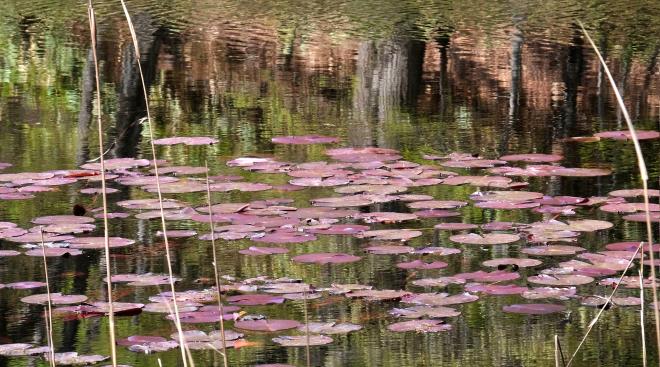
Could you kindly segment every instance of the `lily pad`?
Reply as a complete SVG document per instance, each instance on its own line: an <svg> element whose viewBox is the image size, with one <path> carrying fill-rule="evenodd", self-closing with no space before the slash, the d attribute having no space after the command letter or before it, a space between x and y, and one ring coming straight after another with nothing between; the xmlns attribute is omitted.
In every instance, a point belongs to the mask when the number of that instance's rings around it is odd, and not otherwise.
<svg viewBox="0 0 660 367"><path fill-rule="evenodd" d="M307 336L304 335L300 336L283 336L277 337L272 339L273 342L282 346L289 347L294 347L315 346L324 345L332 343L333 339L327 336L323 335L313 335Z"/></svg>
<svg viewBox="0 0 660 367"><path fill-rule="evenodd" d="M452 326L448 324L444 324L442 320L429 320L424 319L420 320L414 320L395 323L387 326L388 330L395 332L409 332L411 331L421 333L432 333L437 332L448 331L452 329Z"/></svg>
<svg viewBox="0 0 660 367"><path fill-rule="evenodd" d="M342 253L313 253L309 254L300 255L296 256L291 259L296 262L308 263L325 264L340 264L354 262L361 260L361 257Z"/></svg>
<svg viewBox="0 0 660 367"><path fill-rule="evenodd" d="M210 145L219 142L219 140L214 138L200 136L198 137L174 137L157 139L152 142L156 145L174 145L178 144L193 145Z"/></svg>
<svg viewBox="0 0 660 367"><path fill-rule="evenodd" d="M481 235L474 233L470 233L468 234L462 234L450 236L450 240L454 242L465 244L482 245L492 245L512 243L520 240L520 236L512 234L496 233L488 233Z"/></svg>
<svg viewBox="0 0 660 367"><path fill-rule="evenodd" d="M271 319L266 319L262 320L241 320L235 322L234 327L240 329L253 331L272 332L296 328L302 325L297 321L293 320Z"/></svg>
<svg viewBox="0 0 660 367"><path fill-rule="evenodd" d="M535 315L542 315L562 312L566 310L566 306L554 304L514 304L512 305L504 306L502 311L509 313L513 313Z"/></svg>

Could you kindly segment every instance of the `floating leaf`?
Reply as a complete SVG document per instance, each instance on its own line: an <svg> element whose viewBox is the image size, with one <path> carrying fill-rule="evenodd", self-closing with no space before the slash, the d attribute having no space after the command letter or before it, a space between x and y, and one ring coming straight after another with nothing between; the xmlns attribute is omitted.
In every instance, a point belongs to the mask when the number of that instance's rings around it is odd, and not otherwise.
<svg viewBox="0 0 660 367"><path fill-rule="evenodd" d="M582 285L590 283L594 281L594 278L588 276L580 275L557 275L539 274L541 275L531 276L526 279L532 283L554 286L571 286Z"/></svg>
<svg viewBox="0 0 660 367"><path fill-rule="evenodd" d="M485 266L492 267L497 267L509 265L515 265L520 268L531 267L537 266L542 264L542 262L538 260L525 258L499 258L497 259L488 260L481 263Z"/></svg>
<svg viewBox="0 0 660 367"><path fill-rule="evenodd" d="M365 248L365 251L375 255L394 255L399 254L410 253L414 251L413 247L398 245L375 245L377 246L372 246Z"/></svg>
<svg viewBox="0 0 660 367"><path fill-rule="evenodd" d="M242 320L235 322L234 326L239 329L249 330L254 331L273 332L290 329L296 328L301 325L298 321L292 320L270 319L271 320L264 319L266 320Z"/></svg>
<svg viewBox="0 0 660 367"><path fill-rule="evenodd" d="M456 231L465 230L475 229L479 227L478 226L474 224L464 223L441 223L434 226L435 229L442 230Z"/></svg>
<svg viewBox="0 0 660 367"><path fill-rule="evenodd" d="M451 284L457 284L459 285L467 283L465 279L457 277L441 277L437 278L429 278L414 280L411 284L423 287L446 287Z"/></svg>
<svg viewBox="0 0 660 367"><path fill-rule="evenodd" d="M617 140L632 140L631 132L627 130L620 131L607 131L594 134L594 136L602 139L605 138ZM660 132L655 131L643 130L635 130L636 135L638 140L656 139L660 136Z"/></svg>
<svg viewBox="0 0 660 367"><path fill-rule="evenodd" d="M225 300L230 303L233 304L245 306L263 305L272 304L279 304L284 303L285 299L281 297L264 294L247 294L241 295L227 297Z"/></svg>
<svg viewBox="0 0 660 367"><path fill-rule="evenodd" d="M563 160L563 156L554 154L545 154L531 153L529 154L520 154L506 155L499 158L500 160L509 161L519 161L533 163L555 162Z"/></svg>
<svg viewBox="0 0 660 367"><path fill-rule="evenodd" d="M296 262L308 263L325 264L340 264L354 262L359 261L362 257L341 253L313 253L309 254L300 255L296 256L291 259Z"/></svg>
<svg viewBox="0 0 660 367"><path fill-rule="evenodd" d="M361 330L363 326L351 323L319 322L311 322L306 325L304 324L298 327L299 332L307 332L308 329L310 333L321 334L344 334L355 331Z"/></svg>
<svg viewBox="0 0 660 367"><path fill-rule="evenodd" d="M512 243L520 240L520 236L512 234L494 233L488 233L481 235L474 233L469 233L467 234L462 234L450 236L450 240L454 242L465 244L482 245L492 245Z"/></svg>
<svg viewBox="0 0 660 367"><path fill-rule="evenodd" d="M502 311L509 313L513 313L535 315L542 315L554 313L562 312L567 309L564 305L550 304L514 304L512 305L504 306Z"/></svg>
<svg viewBox="0 0 660 367"><path fill-rule="evenodd" d="M278 144L298 144L302 145L313 144L320 144L335 143L339 142L339 139L335 137L322 136L318 135L302 135L300 136L276 136L271 139L272 142Z"/></svg>
<svg viewBox="0 0 660 367"><path fill-rule="evenodd" d="M307 336L304 335L300 336L283 336L277 337L272 339L273 342L282 346L289 347L294 347L313 346L324 345L332 343L333 339L327 336L323 335L313 335Z"/></svg>
<svg viewBox="0 0 660 367"><path fill-rule="evenodd" d="M521 252L529 255L538 256L562 256L573 255L577 253L583 251L587 251L584 248L575 246L559 245L548 245L546 246L537 246L525 248L521 250Z"/></svg>
<svg viewBox="0 0 660 367"><path fill-rule="evenodd" d="M88 298L83 295L63 295L60 293L50 293L50 300L52 304L72 304L85 302ZM22 302L30 304L47 304L49 299L49 294L37 294L21 298Z"/></svg>
<svg viewBox="0 0 660 367"><path fill-rule="evenodd" d="M505 295L520 294L528 290L528 288L515 285L511 284L506 285L474 283L469 284L465 285L465 290L469 292L478 292L485 293L491 295Z"/></svg>
<svg viewBox="0 0 660 367"><path fill-rule="evenodd" d="M395 264L398 268L407 269L417 269L422 270L437 269L441 269L447 267L448 265L447 263L440 261L436 261L428 263L420 260L414 260L414 261Z"/></svg>
<svg viewBox="0 0 660 367"><path fill-rule="evenodd" d="M546 298L562 300L567 300L576 296L576 288L574 287L563 288L545 287L536 287L538 288L533 288L526 291L521 294L522 297L528 299L546 299Z"/></svg>
<svg viewBox="0 0 660 367"><path fill-rule="evenodd" d="M439 332L452 330L452 326L447 324L443 324L443 320L413 320L411 321L407 321L391 324L387 326L388 330L395 332L407 332L412 331L420 333Z"/></svg>
<svg viewBox="0 0 660 367"><path fill-rule="evenodd" d="M198 137L174 137L157 139L153 141L153 144L160 145L174 145L178 144L193 145L210 145L219 142L219 140L214 138L200 136Z"/></svg>

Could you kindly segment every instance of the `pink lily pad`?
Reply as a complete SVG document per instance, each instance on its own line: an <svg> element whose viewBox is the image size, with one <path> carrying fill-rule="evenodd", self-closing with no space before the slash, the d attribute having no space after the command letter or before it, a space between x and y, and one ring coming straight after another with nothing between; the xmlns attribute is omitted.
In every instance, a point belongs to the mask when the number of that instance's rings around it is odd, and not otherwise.
<svg viewBox="0 0 660 367"><path fill-rule="evenodd" d="M3 285L7 288L18 289L31 289L45 287L47 284L43 282L31 281L26 281L24 282L17 282Z"/></svg>
<svg viewBox="0 0 660 367"><path fill-rule="evenodd" d="M388 325L387 329L394 332L409 332L411 331L421 333L432 333L437 332L448 331L452 329L452 326L448 324L444 324L442 320L430 320L423 319L419 320L415 320L400 322Z"/></svg>
<svg viewBox="0 0 660 367"><path fill-rule="evenodd" d="M476 203L475 207L486 209L508 210L523 209L528 209L535 208L540 206L540 204L536 202L516 202L506 201L490 200Z"/></svg>
<svg viewBox="0 0 660 367"><path fill-rule="evenodd" d="M231 304L246 306L265 305L270 304L279 304L284 303L285 299L281 297L264 294L246 294L244 295L240 295L227 297L225 300Z"/></svg>
<svg viewBox="0 0 660 367"><path fill-rule="evenodd" d="M468 280L472 280L478 282L497 282L513 280L519 279L520 275L516 272L511 272L500 270L489 272L479 271L468 273L460 273L455 275L455 277L462 278Z"/></svg>
<svg viewBox="0 0 660 367"><path fill-rule="evenodd" d="M440 256L445 256L449 255L458 254L462 252L461 250L456 248L440 247L426 247L414 251L413 253L415 254L419 254L424 255L432 254Z"/></svg>
<svg viewBox="0 0 660 367"><path fill-rule="evenodd" d="M168 238L183 238L192 237L196 235L197 235L197 231L193 230L168 230L167 233ZM161 237L163 237L163 232L161 231L157 231L156 236Z"/></svg>
<svg viewBox="0 0 660 367"><path fill-rule="evenodd" d="M370 199L363 195L359 194L357 195L353 195L337 197L319 198L311 200L314 206L329 207L339 208L342 207L353 207L366 206L375 203Z"/></svg>
<svg viewBox="0 0 660 367"><path fill-rule="evenodd" d="M417 219L417 215L410 213L386 212L371 212L369 213L362 213L355 216L356 219L360 219L368 223L395 223ZM367 227L365 230L369 228Z"/></svg>
<svg viewBox="0 0 660 367"><path fill-rule="evenodd" d="M481 235L474 233L469 233L467 234L462 234L450 236L450 240L454 242L465 244L482 245L492 245L512 243L520 240L520 236L512 234L496 233L488 233Z"/></svg>
<svg viewBox="0 0 660 367"><path fill-rule="evenodd" d="M562 312L566 310L566 306L554 304L514 304L512 305L504 306L502 311L509 313L513 313L535 315L542 315L554 313Z"/></svg>
<svg viewBox="0 0 660 367"><path fill-rule="evenodd" d="M73 304L85 302L88 299L87 296L81 295L63 295L60 293L50 293L50 300L52 304ZM22 302L30 304L45 304L48 302L49 294L37 294L21 298Z"/></svg>
<svg viewBox="0 0 660 367"><path fill-rule="evenodd" d="M219 140L214 138L200 136L198 137L174 137L157 139L153 141L154 144L159 145L174 145L178 144L193 145L210 145L219 142Z"/></svg>
<svg viewBox="0 0 660 367"><path fill-rule="evenodd" d="M369 226L360 225L352 224L332 224L334 225L320 226L307 230L306 232L315 234L338 235L351 235L363 232L369 230Z"/></svg>
<svg viewBox="0 0 660 367"><path fill-rule="evenodd" d="M428 201L423 201L411 202L406 205L413 209L454 209L462 207L467 205L467 202L459 201L449 201L432 200Z"/></svg>
<svg viewBox="0 0 660 367"><path fill-rule="evenodd" d="M289 347L294 347L315 346L324 345L332 343L333 339L327 336L323 335L312 335L308 336L302 335L296 336L280 336L272 339L273 342L282 346Z"/></svg>
<svg viewBox="0 0 660 367"><path fill-rule="evenodd" d="M595 279L591 277L583 275L557 275L539 274L541 275L531 276L526 279L532 283L545 285L556 286L574 286L587 284L593 282Z"/></svg>
<svg viewBox="0 0 660 367"><path fill-rule="evenodd" d="M440 288L446 287L451 284L456 284L460 285L466 283L466 280L462 278L450 276L451 277L428 278L413 280L412 284L422 287L442 287Z"/></svg>
<svg viewBox="0 0 660 367"><path fill-rule="evenodd" d="M638 222L646 222L646 213L639 213L635 214L630 214L623 217L623 219L627 221ZM650 221L656 223L660 222L660 212L654 212L650 213Z"/></svg>
<svg viewBox="0 0 660 367"><path fill-rule="evenodd" d="M135 167L149 166L150 162L146 159L124 158L115 158L113 159L105 159L104 164L106 170L118 170L127 169ZM88 163L81 165L81 168L89 170L100 171L101 169L101 164L97 162L95 163Z"/></svg>
<svg viewBox="0 0 660 367"><path fill-rule="evenodd" d="M297 321L293 320L271 319L270 320L266 319L267 320L243 320L235 322L234 327L240 329L253 331L272 332L296 328L302 325Z"/></svg>
<svg viewBox="0 0 660 367"><path fill-rule="evenodd" d="M521 250L521 252L529 255L538 256L564 256L573 255L577 253L583 251L587 251L584 248L575 246L559 245L545 245L543 246L537 246L525 248Z"/></svg>
<svg viewBox="0 0 660 367"><path fill-rule="evenodd" d="M417 269L422 270L437 269L441 269L447 267L448 265L447 263L440 261L436 261L428 263L420 260L415 260L410 262L398 263L396 266L403 269Z"/></svg>
<svg viewBox="0 0 660 367"><path fill-rule="evenodd" d="M322 136L318 135L302 135L300 136L278 136L271 139L272 142L278 144L292 144L297 145L318 144L322 144L335 143L339 142L339 139L335 137Z"/></svg>
<svg viewBox="0 0 660 367"><path fill-rule="evenodd" d="M479 297L466 292L462 294L449 295L448 293L432 293L410 294L403 297L401 302L421 305L434 306L444 306L456 304L460 304L473 302L479 299Z"/></svg>
<svg viewBox="0 0 660 367"><path fill-rule="evenodd" d="M9 344L0 344L0 356L25 356L29 355L42 354L50 351L49 347L35 347L31 344L23 343L13 343ZM45 350L42 348L46 348Z"/></svg>
<svg viewBox="0 0 660 367"><path fill-rule="evenodd" d="M533 288L526 291L521 294L522 297L528 299L544 299L551 298L549 299L567 300L576 297L576 287L570 287L567 288L563 287L559 288L549 287L536 287L538 288Z"/></svg>
<svg viewBox="0 0 660 367"><path fill-rule="evenodd" d="M620 242L607 244L605 247L607 250L614 251L630 251L634 252L639 246L642 241L632 241L628 242ZM648 252L652 249L655 252L660 252L660 244L652 244L654 245L649 247L648 242L644 242L643 247L643 252Z"/></svg>
<svg viewBox="0 0 660 367"><path fill-rule="evenodd" d="M148 274L116 274L111 277L111 281L114 283L127 283L131 286L152 286L170 284L168 275L163 275L147 273ZM180 280L177 278L173 278L174 283L175 282ZM107 281L105 277L103 281Z"/></svg>
<svg viewBox="0 0 660 367"><path fill-rule="evenodd" d="M76 249L60 248L47 247L43 249L39 248L26 251L24 255L38 257L42 257L45 251L45 256L50 257L60 257L77 256L82 254L82 251Z"/></svg>
<svg viewBox="0 0 660 367"><path fill-rule="evenodd" d="M490 267L497 267L509 265L515 265L521 268L530 267L534 267L542 264L542 262L538 260L526 258L499 258L497 259L488 260L483 262L482 265Z"/></svg>
<svg viewBox="0 0 660 367"><path fill-rule="evenodd" d="M441 223L434 226L435 229L442 230L457 231L474 229L478 228L478 226L474 224L464 223Z"/></svg>
<svg viewBox="0 0 660 367"><path fill-rule="evenodd" d="M258 238L253 238L253 241L257 242L268 243L302 243L316 240L318 238L312 234L307 233L287 231L281 230L277 230Z"/></svg>
<svg viewBox="0 0 660 367"><path fill-rule="evenodd" d="M60 234L75 234L88 232L92 231L97 227L93 224L87 224L65 223L60 223L58 224L52 224L42 227L42 231L46 232Z"/></svg>
<svg viewBox="0 0 660 367"><path fill-rule="evenodd" d="M443 167L458 168L488 168L493 167L497 165L502 165L507 163L506 161L498 160L476 159L470 160L457 160L459 161L451 160L440 163Z"/></svg>
<svg viewBox="0 0 660 367"><path fill-rule="evenodd" d="M108 359L110 357L98 355L80 355L76 352L64 352L62 353L54 353L54 361L56 365L88 365L97 363ZM44 358L49 361L51 357L50 353L44 353Z"/></svg>
<svg viewBox="0 0 660 367"><path fill-rule="evenodd" d="M611 139L618 140L631 140L631 133L627 129L622 131L609 131L601 132L594 134L594 137ZM638 140L656 139L660 137L660 132L655 131L643 130L636 130L636 133Z"/></svg>
<svg viewBox="0 0 660 367"><path fill-rule="evenodd" d="M26 234L14 237L8 237L4 239L11 242L24 243L41 243L42 237L40 233L30 233L26 233ZM44 242L60 242L69 240L73 238L73 236L67 235L56 235L45 233L44 232L43 237Z"/></svg>
<svg viewBox="0 0 660 367"><path fill-rule="evenodd" d="M383 240L387 241L394 240L406 241L411 239L422 235L422 231L407 229L395 229L393 230L376 230L366 231L359 234L354 235L355 237L360 238L370 238L376 240Z"/></svg>
<svg viewBox="0 0 660 367"><path fill-rule="evenodd" d="M291 259L296 262L308 263L325 264L339 264L355 262L361 260L361 257L342 253L314 253L301 255L296 256Z"/></svg>
<svg viewBox="0 0 660 367"><path fill-rule="evenodd" d="M543 194L538 192L518 191L487 191L483 192L477 192L470 195L470 199L477 201L504 201L521 202L530 201L542 198Z"/></svg>
<svg viewBox="0 0 660 367"><path fill-rule="evenodd" d="M587 199L582 197L564 196L545 196L542 198L537 200L537 202L543 205L560 206L569 205L573 205L583 203L587 201Z"/></svg>
<svg viewBox="0 0 660 367"><path fill-rule="evenodd" d="M643 189L625 189L621 190L616 190L608 193L609 196L616 197L630 198L637 197L643 197L644 193ZM648 191L649 197L660 197L660 190L654 189L649 189Z"/></svg>
<svg viewBox="0 0 660 367"><path fill-rule="evenodd" d="M359 290L352 290L344 295L349 298L363 298L368 301L380 301L401 299L403 297L410 295L411 293L405 291L387 290L357 289Z"/></svg>
<svg viewBox="0 0 660 367"><path fill-rule="evenodd" d="M529 154L520 154L506 155L499 158L500 160L509 161L519 161L531 163L539 163L554 162L561 161L564 157L560 155L550 154L545 154L531 153Z"/></svg>
<svg viewBox="0 0 660 367"><path fill-rule="evenodd" d="M438 318L455 317L459 316L461 312L449 307L439 306L435 307L427 306L414 306L406 308L394 308L388 313L396 317L413 318L420 318L424 317L433 318Z"/></svg>
<svg viewBox="0 0 660 367"><path fill-rule="evenodd" d="M20 252L12 250L0 250L0 257L4 257L15 256L22 254Z"/></svg>
<svg viewBox="0 0 660 367"><path fill-rule="evenodd" d="M37 224L45 225L56 224L85 224L94 222L94 219L89 217L68 215L58 215L56 216L51 216L39 217L32 220L32 223Z"/></svg>
<svg viewBox="0 0 660 367"><path fill-rule="evenodd" d="M306 332L308 329L310 333L321 334L327 334L331 335L338 334L345 334L351 332L358 331L362 329L361 325L350 323L321 322L311 322L306 325L304 324L298 327L298 331L302 332Z"/></svg>
<svg viewBox="0 0 660 367"><path fill-rule="evenodd" d="M515 285L511 284L504 285L494 284L470 283L470 284L465 285L465 290L469 292L478 292L485 293L491 295L507 295L520 294L528 290L528 288Z"/></svg>
<svg viewBox="0 0 660 367"><path fill-rule="evenodd" d="M132 200L128 200L117 202L117 205L128 209L149 210L159 210L160 208L158 199L134 199ZM168 199L164 199L162 204L164 209L171 209L180 208L186 205L176 200Z"/></svg>
<svg viewBox="0 0 660 367"><path fill-rule="evenodd" d="M15 227L13 228L0 229L0 238L17 237L25 234L29 232L21 228Z"/></svg>

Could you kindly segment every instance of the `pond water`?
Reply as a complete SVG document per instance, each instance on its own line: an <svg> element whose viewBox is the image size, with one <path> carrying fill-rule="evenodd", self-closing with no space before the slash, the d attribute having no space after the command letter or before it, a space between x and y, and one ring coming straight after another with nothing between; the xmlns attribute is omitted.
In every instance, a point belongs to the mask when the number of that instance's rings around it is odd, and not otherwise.
<svg viewBox="0 0 660 367"><path fill-rule="evenodd" d="M567 138L626 128L603 71L575 21L583 21L606 57L638 130L658 130L660 121L660 85L658 75L660 7L655 1L604 2L534 1L522 3L469 1L214 2L133 0L128 2L138 35L156 138L206 135L219 141L211 145L158 145L155 154L169 166L208 166L214 184L213 203L247 203L267 199L292 199L266 205L257 203L214 225L264 223L253 218L290 218L279 231L309 234L328 224L315 213L295 215L315 199L348 195L360 181L381 195L364 198L338 221L372 229L421 230L421 235L406 241L378 241L351 235L316 234L313 241L287 244L264 243L258 238L276 227L255 229L255 238L218 239L218 265L227 288L259 276L296 279L313 286L320 299L292 299L268 306L241 306L242 313L304 322L305 310L312 322L348 322L361 325L362 330L332 335L333 343L311 347L308 362L305 348L280 346L271 340L280 335L305 335L296 329L269 333L240 330L229 320L225 326L246 335L238 348L227 350L230 366L278 363L300 366L555 366L555 334L568 357L574 351L599 308L582 305L590 295L607 296L612 288L599 282L620 275L621 268L575 288L577 296L563 300L523 298L520 294L490 295L472 285L420 286L418 280L497 269L481 263L504 257L540 259L541 265L502 270L506 279L470 278L467 282L540 288L536 276L569 260L589 261L601 268L617 268L611 262L622 254L543 256L525 254L527 248L548 243L577 246L592 254L605 250L608 243L646 239L643 224L600 209L603 203L539 214L536 198L483 204L476 191L524 190L552 196L607 197L611 191L641 187L632 142L623 140L571 141ZM88 177L73 177L72 182L42 181L50 175L9 180L2 174L77 169L99 156L93 66L85 4L78 0L6 1L0 3L0 162L12 164L0 172L0 222L12 222L28 231L37 217L70 214L77 204L91 211L101 206L101 196L80 192L100 185ZM118 1L94 1L97 10L105 158L151 159L145 104L130 35ZM135 240L132 245L111 250L112 274L162 274L167 272L160 220L135 218L142 211L119 206L120 201L157 197L141 187L120 182L137 173L148 174L150 167L114 170L122 179L108 183L116 192L108 195L110 211L128 213L128 217L110 219L110 235ZM19 256L0 256L0 343L48 344L42 306L22 302L20 298L45 292L45 288L17 289L2 286L16 282L45 281L42 258L24 255L27 250L7 236L0 240L0 250L20 251ZM191 208L167 223L169 230L195 230L196 236L170 239L177 291L210 289L214 283L211 242L198 237L210 232L201 209L207 201L204 174L176 175L191 193L164 193ZM501 188L440 183L451 174L484 176L488 169L458 167L466 161L435 159L455 152L492 159L512 154L541 153L563 156L556 165L612 171L592 177L576 177L575 170L544 177L506 176L523 185ZM642 365L639 306L613 306L603 313L574 362L575 366ZM47 258L51 292L85 295L91 301L107 301L103 250L83 249L81 255ZM492 232L482 228L454 231L433 229L439 223L536 222L555 219L563 222L590 219L611 222L580 222L604 227L557 243L557 227L539 232L520 228L495 231L521 237L500 245L467 244L455 234ZM460 315L441 319L451 327L438 332L393 332L387 326L409 319L393 316L390 311L412 306L416 293L439 292L460 295L468 291L480 299L464 298L452 306ZM54 316L53 336L56 352L109 355L108 317ZM116 318L117 338L141 335L168 337L177 330L164 313L145 312ZM178 349L146 355L118 346L119 363L138 366L181 366ZM402 290L411 294L379 302L320 290L335 284L362 284L377 290ZM149 298L169 290L169 285L138 286L116 283L112 294L118 302L149 303ZM421 249L432 245L461 250L454 254L372 254L364 248L386 244ZM297 255L330 252L359 256L358 262L317 264L292 261ZM292 190L276 187L304 176L331 176L343 185ZM272 143L272 137L309 134L337 137L337 143L296 145ZM436 200L465 202L448 211L421 212L434 203L407 205L422 198L382 197L385 190L391 195L420 194ZM510 304L560 304L561 311L540 316L505 312ZM658 188L658 139L642 142L653 188ZM237 157L266 157L280 174L227 165ZM196 366L222 366L222 358L216 350L191 351ZM47 366L43 357L0 357L0 366ZM227 176L239 176L238 181L277 186L265 191L230 190ZM649 362L657 359L650 306L645 313ZM252 246L283 247L289 253L255 256L238 253ZM325 153L339 147L378 147L398 151L361 151L345 157ZM394 223L389 213L377 224L367 212L417 213L414 219ZM436 262L437 269L404 269L396 264L413 261ZM333 170L296 164L321 161L346 162ZM218 323L186 324L183 329L217 330ZM619 294L637 298L640 291L621 287ZM75 236L103 235L101 219L92 233ZM512 161L505 166L524 167L524 163ZM638 260L628 275L637 275ZM576 223L560 230L576 230ZM354 164L382 160L381 164Z"/></svg>

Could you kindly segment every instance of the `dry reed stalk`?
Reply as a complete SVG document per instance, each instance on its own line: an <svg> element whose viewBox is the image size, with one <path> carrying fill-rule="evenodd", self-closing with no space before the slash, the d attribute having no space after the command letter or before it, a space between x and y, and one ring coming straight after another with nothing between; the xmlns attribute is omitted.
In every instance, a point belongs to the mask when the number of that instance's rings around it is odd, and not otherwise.
<svg viewBox="0 0 660 367"><path fill-rule="evenodd" d="M643 367L647 367L647 354L646 345L645 326L644 324L645 320L644 316L645 308L644 302L645 298L644 296L643 277L643 264L644 266L643 258L644 256L642 251L642 256L640 259L640 266L638 270L639 274L640 294L640 302L641 300L640 309L640 322L642 350L642 361Z"/></svg>
<svg viewBox="0 0 660 367"><path fill-rule="evenodd" d="M136 33L128 10L124 0L120 0L129 28L135 53L135 58L139 73L144 96L147 119L148 130L152 155L152 161L154 168L154 174L156 178L156 184L164 243L166 256L169 283L172 296L172 300L175 318L175 324L179 338L179 344L184 367L188 367L188 360L186 352L186 345L181 323L173 277L171 254L167 232L163 203L159 171L153 132L152 121L150 112L148 94L141 64L141 57ZM191 357L190 362L194 367L194 362Z"/></svg>
<svg viewBox="0 0 660 367"><path fill-rule="evenodd" d="M53 335L52 312L52 305L50 287L47 264L47 259L45 251L45 246L42 227L39 227L40 232L42 253L46 286L47 294L47 307L45 311L46 321L46 327L48 346L49 344L50 363L51 367L55 367L54 344Z"/></svg>
<svg viewBox="0 0 660 367"><path fill-rule="evenodd" d="M609 81L631 136L635 151L643 187L644 208L646 221L647 239L650 247L653 243L653 237L650 213L650 206L648 188L648 181L649 177L637 134L625 104L614 79L603 57L592 39L581 22L578 22L582 30L597 56ZM658 308L658 300L656 274L654 258L654 251L649 251L652 287L653 309L657 348L660 350L660 311ZM660 365L660 357L657 364Z"/></svg>
<svg viewBox="0 0 660 367"><path fill-rule="evenodd" d="M112 292L109 237L109 229L107 203L106 187L105 164L103 148L103 130L101 114L101 104L100 77L97 54L96 23L94 8L93 8L92 0L88 0L88 17L89 23L96 84L96 96L97 100L96 107L100 158L101 174L103 218L104 226L104 251L106 274L107 282L109 326L110 338L111 362L113 367L117 367L116 342L114 311Z"/></svg>
<svg viewBox="0 0 660 367"><path fill-rule="evenodd" d="M555 367L561 367L560 364L560 360L559 343L559 339L557 334L556 333L554 338L555 346L555 351L554 355L555 361Z"/></svg>
<svg viewBox="0 0 660 367"><path fill-rule="evenodd" d="M221 315L220 320L221 341L223 362L224 367L228 367L228 360L226 352L227 350L226 346L224 320L223 316L224 314L224 307L222 303L221 292L221 285L219 273L220 273L214 234L214 227L213 214L211 200L211 195L208 168L208 161L205 161L206 175L207 205L208 205L211 240L213 256L212 258L213 262L214 275L216 284L219 310Z"/></svg>
<svg viewBox="0 0 660 367"><path fill-rule="evenodd" d="M303 291L303 296L304 318L305 325L306 347L306 367L311 367L310 341L309 320L308 314L307 297L307 292Z"/></svg>
<svg viewBox="0 0 660 367"><path fill-rule="evenodd" d="M635 258L640 251L643 247L644 242L640 242L639 246L637 247L635 251L632 255L626 267L619 278L610 294L607 298L605 304L601 307L599 311L592 321L588 325L587 331L583 337L566 365L568 367L570 367L573 361L593 328L606 308L607 305L611 304L611 300L618 289L621 283L623 278L633 262Z"/></svg>

